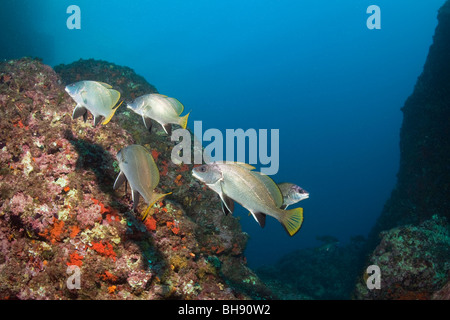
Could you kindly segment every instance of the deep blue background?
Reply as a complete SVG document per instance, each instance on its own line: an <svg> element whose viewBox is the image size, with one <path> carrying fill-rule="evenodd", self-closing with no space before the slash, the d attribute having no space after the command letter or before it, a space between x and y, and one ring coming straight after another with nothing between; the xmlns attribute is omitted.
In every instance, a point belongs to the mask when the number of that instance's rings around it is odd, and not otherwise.
<svg viewBox="0 0 450 320"><path fill-rule="evenodd" d="M241 219L243 230L251 235L246 254L251 267L271 263L282 255L297 248L317 245L316 235L334 235L344 242L354 235L366 235L378 216L394 185L399 159L399 130L402 118L400 109L409 95L423 66L437 21L437 11L445 0L413 1L400 0L290 1L207 1L118 1L114 0L80 1L71 0L49 1L3 0L0 15L2 40L0 58L5 59L27 55L42 57L47 64L70 63L81 58L96 58L131 67L164 94L178 98L191 113L189 125L193 129L193 120L203 120L203 128L280 129L280 171L273 177L277 182L288 181L296 183L311 192L311 197L303 202L305 220L301 231L293 238L289 238L276 220L269 218L263 230L239 207L236 213ZM66 7L75 3L81 7L81 30L68 30ZM367 7L373 3L381 8L381 30L367 30Z"/></svg>

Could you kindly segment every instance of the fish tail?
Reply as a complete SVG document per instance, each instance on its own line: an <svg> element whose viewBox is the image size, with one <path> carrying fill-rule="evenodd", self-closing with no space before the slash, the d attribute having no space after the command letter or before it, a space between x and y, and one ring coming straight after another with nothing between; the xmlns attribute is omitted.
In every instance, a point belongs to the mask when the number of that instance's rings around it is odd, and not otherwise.
<svg viewBox="0 0 450 320"><path fill-rule="evenodd" d="M288 233L291 236L295 235L299 230L303 222L303 208L297 208L295 209L287 210L280 218L279 220L280 222Z"/></svg>
<svg viewBox="0 0 450 320"><path fill-rule="evenodd" d="M142 221L146 221L145 220L147 217L151 207L159 200L166 196L170 194L172 194L172 192L170 192L165 194L153 193L151 199L150 198L150 203L146 210L145 211L142 217Z"/></svg>
<svg viewBox="0 0 450 320"><path fill-rule="evenodd" d="M105 119L102 123L104 125L106 125L111 119L115 113L116 111L120 106L123 102L122 100L113 110L112 108L112 111L108 117L106 118Z"/></svg>
<svg viewBox="0 0 450 320"><path fill-rule="evenodd" d="M184 116L179 118L179 122L178 122L180 126L184 129L186 129L187 125L188 119L190 112L188 114Z"/></svg>

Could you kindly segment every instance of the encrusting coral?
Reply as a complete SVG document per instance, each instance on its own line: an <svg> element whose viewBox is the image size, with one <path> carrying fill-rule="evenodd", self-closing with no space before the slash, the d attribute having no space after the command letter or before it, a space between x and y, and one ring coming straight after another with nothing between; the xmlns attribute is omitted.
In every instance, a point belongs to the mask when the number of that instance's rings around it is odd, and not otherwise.
<svg viewBox="0 0 450 320"><path fill-rule="evenodd" d="M72 120L71 116L75 103L64 91L64 85L75 80L87 79L107 82L122 93L122 99L129 100L142 94L156 92L155 88L128 68L97 60L82 60L71 65L55 67L60 76L38 60L24 58L0 63L0 66L0 299L224 299L271 298L271 293L246 265L243 253L248 237L241 229L236 217L222 215L218 197L191 178L192 165L178 165L171 162L170 155L174 143L157 127L152 128L156 133L150 134L142 124L141 118L122 107L107 125L92 126L92 121ZM141 222L140 215L145 209L144 202L133 212L130 191L125 194L125 188L113 191L112 187L118 172L115 156L119 150L130 144L141 144L151 152L160 171L158 191L172 194L151 209L147 220ZM79 267L81 284L79 289L68 288L68 266ZM250 275L256 280L250 283L243 281Z"/></svg>
<svg viewBox="0 0 450 320"><path fill-rule="evenodd" d="M377 265L380 269L381 275L380 288L375 290L369 290L366 284L367 274L362 275L356 287L355 298L360 299L377 299L418 300L441 299L443 295L441 291L447 282L450 271L448 260L450 253L450 227L445 218L437 215L417 226L407 225L380 233L381 241L368 259L367 265Z"/></svg>

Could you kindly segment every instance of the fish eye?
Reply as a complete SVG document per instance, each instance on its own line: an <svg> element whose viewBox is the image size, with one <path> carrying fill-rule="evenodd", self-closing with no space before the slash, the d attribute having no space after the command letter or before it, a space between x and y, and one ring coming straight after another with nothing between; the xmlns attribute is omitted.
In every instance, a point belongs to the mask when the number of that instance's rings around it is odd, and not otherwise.
<svg viewBox="0 0 450 320"><path fill-rule="evenodd" d="M199 171L203 173L207 171L207 170L206 166L201 166L199 169Z"/></svg>

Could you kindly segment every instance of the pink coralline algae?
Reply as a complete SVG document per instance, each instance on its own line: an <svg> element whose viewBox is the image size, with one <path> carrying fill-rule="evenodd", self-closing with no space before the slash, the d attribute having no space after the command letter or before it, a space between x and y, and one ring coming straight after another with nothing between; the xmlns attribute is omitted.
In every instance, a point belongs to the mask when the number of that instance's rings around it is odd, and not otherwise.
<svg viewBox="0 0 450 320"><path fill-rule="evenodd" d="M95 225L95 223L99 223L102 219L101 207L97 204L96 204L90 199L88 195L84 195L82 200L76 208L77 213L76 218L81 228L85 228L91 226L91 227Z"/></svg>
<svg viewBox="0 0 450 320"><path fill-rule="evenodd" d="M156 92L155 88L128 68L96 60L81 60L70 66L57 66L62 79L49 67L36 60L26 58L0 63L0 232L0 299L229 299L270 298L270 293L245 264L243 252L248 236L241 231L237 218L222 215L218 198L190 176L191 165L178 166L170 161L170 154L174 143L164 135L150 133L141 125L142 119L120 107L108 125L92 126L92 121L72 120L71 115L75 104L64 90L64 85L75 80L90 79L109 83L120 91L123 99L130 100L142 94ZM151 208L148 219L143 222L140 216L147 206L142 201L134 213L129 188L112 189L118 170L115 154L124 147L136 143L141 144L153 154L161 176L158 192L174 192ZM79 268L83 283L79 289L69 288L67 284L69 266Z"/></svg>
<svg viewBox="0 0 450 320"><path fill-rule="evenodd" d="M26 206L31 204L33 199L29 196L22 193L17 193L19 194L14 195L10 201L9 202L9 209L13 215L18 216L22 214L25 210Z"/></svg>

